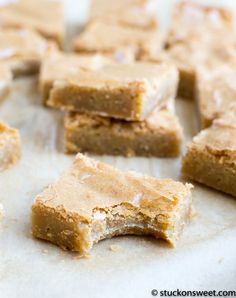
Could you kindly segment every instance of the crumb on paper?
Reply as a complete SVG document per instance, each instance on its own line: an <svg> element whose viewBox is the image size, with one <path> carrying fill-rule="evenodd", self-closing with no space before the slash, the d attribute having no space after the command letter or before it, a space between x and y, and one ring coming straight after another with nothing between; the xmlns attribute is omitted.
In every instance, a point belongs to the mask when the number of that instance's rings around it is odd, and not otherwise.
<svg viewBox="0 0 236 298"><path fill-rule="evenodd" d="M91 254L87 253L83 254L79 254L73 257L75 259L90 259L91 258Z"/></svg>
<svg viewBox="0 0 236 298"><path fill-rule="evenodd" d="M191 211L191 219L192 219L199 216L199 213L193 209Z"/></svg>
<svg viewBox="0 0 236 298"><path fill-rule="evenodd" d="M44 254L48 254L48 250L47 249L43 249L42 252Z"/></svg>
<svg viewBox="0 0 236 298"><path fill-rule="evenodd" d="M110 250L114 252L118 252L122 250L122 247L119 245L110 245Z"/></svg>

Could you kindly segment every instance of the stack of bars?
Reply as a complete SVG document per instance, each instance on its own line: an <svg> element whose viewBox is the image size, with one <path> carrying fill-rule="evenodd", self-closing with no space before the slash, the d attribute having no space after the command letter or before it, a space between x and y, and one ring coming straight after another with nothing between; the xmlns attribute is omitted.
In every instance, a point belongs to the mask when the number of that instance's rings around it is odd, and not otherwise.
<svg viewBox="0 0 236 298"><path fill-rule="evenodd" d="M69 153L86 152L98 154L133 156L175 157L179 155L182 141L182 131L174 110L174 105L179 79L177 67L170 61L155 62L147 60L151 57L157 56L163 50L164 42L158 29L155 17L149 12L151 3L156 1L129 1L127 6L126 0L115 4L105 0L93 0L91 4L90 17L83 33L74 40L75 55L57 52L49 53L43 62L40 75L40 86L45 105L67 111L64 122L65 130L65 152Z"/></svg>

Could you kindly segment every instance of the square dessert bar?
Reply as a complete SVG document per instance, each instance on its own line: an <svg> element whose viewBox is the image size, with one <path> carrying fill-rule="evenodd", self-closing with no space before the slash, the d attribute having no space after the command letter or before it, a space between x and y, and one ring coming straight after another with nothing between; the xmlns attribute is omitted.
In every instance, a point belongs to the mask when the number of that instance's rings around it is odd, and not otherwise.
<svg viewBox="0 0 236 298"><path fill-rule="evenodd" d="M42 58L50 51L55 50L55 45L49 42L42 37L36 33L30 30L26 29L6 29L4 30L0 30L0 62L3 62L8 65L15 76L27 74L33 74L38 72L39 70Z"/></svg>
<svg viewBox="0 0 236 298"><path fill-rule="evenodd" d="M198 87L198 85L202 85L209 89L208 85L209 81L204 83L204 77L217 76L213 74L218 72L219 80L220 78L220 68L225 74L227 71L232 73L233 69L232 65L235 65L236 57L236 48L231 39L225 41L224 47L216 40L209 43L202 43L199 46L199 40L192 39L187 43L183 42L179 42L154 56L147 58L147 61L158 63L163 62L168 62L176 65L179 71L179 77L178 96L184 98L191 99L195 99L196 95L196 89L202 89L202 87ZM204 103L205 101L204 95L202 99ZM224 83L224 78L221 79Z"/></svg>
<svg viewBox="0 0 236 298"><path fill-rule="evenodd" d="M155 107L160 106L169 98L174 98L176 94L178 82L178 72L175 66L168 64L136 63L135 64L115 65L106 65L99 71L82 71L76 76L54 82L48 102L49 106L71 111L94 114L103 116L129 120L142 120L146 118Z"/></svg>
<svg viewBox="0 0 236 298"><path fill-rule="evenodd" d="M3 63L0 63L0 102L4 99L6 98L10 91L10 87L12 80L12 74L8 66Z"/></svg>
<svg viewBox="0 0 236 298"><path fill-rule="evenodd" d="M92 0L91 3L89 17L90 20L99 19L118 23L125 26L136 27L142 29L148 29L157 27L157 22L156 13L157 9L156 5L158 1L156 0L127 0L114 1L106 0Z"/></svg>
<svg viewBox="0 0 236 298"><path fill-rule="evenodd" d="M104 65L109 64L115 63L115 61L107 57L98 54L90 55L80 55L60 52L54 51L45 56L42 62L40 70L40 75L39 79L40 89L45 104L48 99L50 92L53 86L53 83L57 80L65 79L70 76L73 76L79 74L81 70L87 69L92 70L98 70L104 66Z"/></svg>
<svg viewBox="0 0 236 298"><path fill-rule="evenodd" d="M193 37L199 39L200 44L201 40L209 37L209 35L217 35L218 30L222 34L229 35L229 31L233 30L234 25L233 18L233 14L229 10L219 7L201 5L190 1L181 1L175 5L173 12L171 28L169 34L167 42L168 46L172 45L177 42L182 41L189 42L187 41Z"/></svg>
<svg viewBox="0 0 236 298"><path fill-rule="evenodd" d="M139 156L172 157L178 156L180 152L183 136L181 127L177 118L172 112L165 109L162 110L156 109L147 119L142 122L130 122L97 116L91 116L83 114L73 113L68 114L65 118L64 127L65 125L65 152L70 153L87 152L101 155L105 154L110 155Z"/></svg>
<svg viewBox="0 0 236 298"><path fill-rule="evenodd" d="M166 62L174 64L177 68L179 72L178 96L183 98L190 99L194 99L195 95L196 73L196 68L199 63L203 60L204 51L197 51L195 46L192 44L180 43L176 43L171 47L159 53L154 56L147 57L146 61L157 63L163 62L162 63Z"/></svg>
<svg viewBox="0 0 236 298"><path fill-rule="evenodd" d="M35 237L49 241L63 248L85 254L92 248L93 244L103 239L125 234L152 235L157 238L162 238L174 246L185 225L190 220L192 199L190 190L192 186L168 179L161 180L131 172L123 172L105 164L94 160L82 155L78 154L71 168L54 183L48 186L42 193L37 196L32 208L32 232Z"/></svg>
<svg viewBox="0 0 236 298"><path fill-rule="evenodd" d="M199 133L188 146L186 155L183 157L182 164L182 172L184 176L201 183L226 193L236 196L236 124L236 105L231 105L231 111L226 113L220 118L213 121L213 125Z"/></svg>
<svg viewBox="0 0 236 298"><path fill-rule="evenodd" d="M5 124L1 122L0 123L0 171L2 171L10 167L16 163L20 158L21 154L21 145L20 138L19 134L17 130L9 127Z"/></svg>
<svg viewBox="0 0 236 298"><path fill-rule="evenodd" d="M122 51L126 52L128 51L132 54L138 59L140 59L144 56L153 54L159 52L163 48L164 44L164 39L162 34L156 29L144 30L122 26L114 22L109 22L100 20L96 20L90 23L81 34L75 39L74 44L74 48L76 52L85 53L97 53L110 54L119 51L122 53Z"/></svg>
<svg viewBox="0 0 236 298"><path fill-rule="evenodd" d="M54 40L60 44L62 44L64 37L64 17L62 1L40 0L18 0L16 1L5 1L5 5L1 3L0 10L0 26L6 28L26 28L36 30L46 38Z"/></svg>
<svg viewBox="0 0 236 298"><path fill-rule="evenodd" d="M218 118L225 112L231 110L231 104L235 102L236 96L236 87L234 83L236 79L236 66L235 62L231 62L229 65L225 64L214 67L210 69L209 67L200 67L197 72L196 95L198 106L200 118L201 127L205 128L210 126L214 119Z"/></svg>

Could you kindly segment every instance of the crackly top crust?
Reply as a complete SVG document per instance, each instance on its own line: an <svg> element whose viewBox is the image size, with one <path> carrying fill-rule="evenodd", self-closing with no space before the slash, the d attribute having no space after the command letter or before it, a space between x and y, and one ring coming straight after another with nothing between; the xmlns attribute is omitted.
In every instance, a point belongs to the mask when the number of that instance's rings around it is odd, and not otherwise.
<svg viewBox="0 0 236 298"><path fill-rule="evenodd" d="M133 52L138 56L145 54L155 53L162 49L164 41L161 33L155 29L151 29L147 31L121 26L115 23L111 23L104 21L99 20L95 20L88 25L85 30L81 35L77 37L74 43L74 47L76 51L83 52L101 52L106 53L113 52L119 49L126 48Z"/></svg>
<svg viewBox="0 0 236 298"><path fill-rule="evenodd" d="M235 101L236 93L236 87L234 83L236 79L235 62L233 62L229 65L225 64L211 69L204 67L198 68L197 75L197 91L199 103L200 111L203 117L204 117L211 121L215 119L220 117L222 113L226 111L230 111L232 103L236 102Z"/></svg>
<svg viewBox="0 0 236 298"><path fill-rule="evenodd" d="M142 212L146 211L147 215L156 217L157 212L172 212L175 206L179 203L189 199L191 186L190 184L185 184L168 179L159 180L155 178L141 175L131 172L123 172L105 164L89 158L81 154L78 154L71 169L61 177L58 181L53 184L48 186L37 198L35 204L42 204L49 208L55 209L78 216L82 219L90 221L94 210L105 210L110 207L125 203L142 208Z"/></svg>
<svg viewBox="0 0 236 298"><path fill-rule="evenodd" d="M148 87L150 87L168 76L172 79L174 77L177 82L178 76L178 72L175 66L171 64L167 63L161 63L157 64L145 62L136 62L138 63L121 65L120 64L110 65L105 65L101 70L100 68L99 73L95 71L91 71L81 70L79 74L75 76L71 76L64 80L59 80L54 83L54 87L70 84L78 86L84 86L98 88L111 87L122 87L127 85L131 82L137 83L144 83Z"/></svg>
<svg viewBox="0 0 236 298"><path fill-rule="evenodd" d="M229 105L228 109L226 109L221 113L220 118L214 119L213 124L215 126L229 127L236 128L236 102L234 101Z"/></svg>
<svg viewBox="0 0 236 298"><path fill-rule="evenodd" d="M236 62L236 47L233 43L229 42L224 47L216 40L209 44L205 44L198 41L193 39L187 43L181 41L172 45L171 47L156 54L148 57L145 60L153 62L168 62L174 64L182 71L195 74L198 69L203 69L207 74L207 71L217 69L227 63L228 65Z"/></svg>
<svg viewBox="0 0 236 298"><path fill-rule="evenodd" d="M64 34L64 23L63 6L61 1L41 0L18 0L16 1L8 1L5 5L1 4L0 9L0 20L1 26L11 28L25 28L34 29L39 32L43 35L48 38L56 39L57 41L61 42Z"/></svg>
<svg viewBox="0 0 236 298"><path fill-rule="evenodd" d="M70 53L56 52L52 52L43 59L40 74L40 81L50 81L52 82L59 79L63 79L69 76L73 76L78 74L82 70L80 69L87 70L98 70L107 64L115 64L114 60L111 59L98 54L90 55L79 55Z"/></svg>
<svg viewBox="0 0 236 298"><path fill-rule="evenodd" d="M176 65L176 67L182 71L186 71L190 73L191 73L195 72L196 66L203 61L203 60L205 56L205 51L196 51L196 45L189 43L190 44L182 43L176 43L171 47L161 52L151 56L147 57L147 59L143 59L152 62L158 63L162 62L171 63L175 65Z"/></svg>
<svg viewBox="0 0 236 298"><path fill-rule="evenodd" d="M126 132L132 134L143 132L157 132L161 134L162 130L165 135L167 131L172 132L180 132L181 130L179 123L177 118L171 110L165 109L160 110L159 108L156 108L150 116L142 122L136 121L129 122L115 119L96 116L91 117L91 116L85 114L71 113L65 118L66 124L68 124L70 128L73 127L77 128L85 126L88 130L90 126L90 128L107 127L116 134L118 134L122 132ZM169 101L171 106L173 105L173 102Z"/></svg>
<svg viewBox="0 0 236 298"><path fill-rule="evenodd" d="M227 156L233 159L236 164L236 129L235 125L230 126L229 123L218 122L211 127L202 131L195 137L194 137L193 141L190 145L191 148L195 147L204 149L219 157L223 156Z"/></svg>
<svg viewBox="0 0 236 298"><path fill-rule="evenodd" d="M182 23L192 25L190 26L195 26L196 24L200 24L204 23L205 26L207 23L213 26L217 26L221 27L224 26L232 28L233 24L233 16L231 12L225 8L213 6L207 6L187 1L181 1L175 5L173 13L173 21L180 24Z"/></svg>
<svg viewBox="0 0 236 298"><path fill-rule="evenodd" d="M7 29L5 30L0 30L0 60L5 61L17 59L27 59L31 60L36 59L40 59L49 51L55 49L54 45L50 43L46 40L36 33L30 30L26 29Z"/></svg>
<svg viewBox="0 0 236 298"><path fill-rule="evenodd" d="M157 26L157 22L156 18L155 13L156 0L122 0L118 1L102 0L92 0L91 3L89 16L91 20L98 18L105 19L108 21L116 22L124 25L136 27L141 28L148 28Z"/></svg>
<svg viewBox="0 0 236 298"><path fill-rule="evenodd" d="M170 44L181 41L189 42L193 39L198 39L199 43L206 42L211 42L215 40L220 40L220 36L223 36L225 42L226 37L232 39L232 34L228 34L228 30L233 30L233 17L232 13L228 10L223 8L211 6L207 6L187 1L183 1L178 3L174 8L171 28L168 39L168 43ZM203 31L206 34L202 34Z"/></svg>

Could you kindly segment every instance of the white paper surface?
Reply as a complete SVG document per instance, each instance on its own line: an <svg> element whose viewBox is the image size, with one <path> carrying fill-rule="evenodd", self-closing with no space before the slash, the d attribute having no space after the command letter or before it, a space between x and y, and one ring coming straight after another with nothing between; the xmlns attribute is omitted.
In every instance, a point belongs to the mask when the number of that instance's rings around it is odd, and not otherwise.
<svg viewBox="0 0 236 298"><path fill-rule="evenodd" d="M62 149L62 116L60 112L44 108L37 93L37 78L15 80L13 93L0 107L0 118L20 130L23 146L23 158L14 168L0 174L0 201L4 206L5 214L0 233L0 297L96 297L151 297L151 289L164 290L178 289L187 290L236 290L236 200L223 194L195 184L194 195L194 206L197 213L192 222L186 229L176 249L171 249L163 242L141 237L120 237L103 241L93 247L90 259L77 259L75 254L61 251L58 247L32 238L30 231L30 208L35 196L48 184L58 178L59 174L70 166L73 156L64 155ZM124 170L134 170L158 177L179 179L180 159L174 159L103 157L94 157ZM186 142L197 132L197 121L194 104L189 101L177 99L177 112L184 127ZM86 1L66 1L66 9L72 23L82 22L86 15ZM110 246L115 244L121 246L121 252L110 251ZM171 1L160 1L163 6L163 11L167 11L167 7ZM76 11L76 5L81 7L80 12Z"/></svg>

